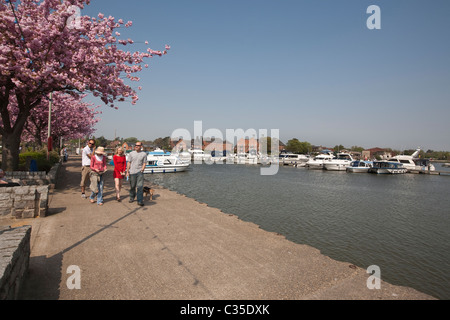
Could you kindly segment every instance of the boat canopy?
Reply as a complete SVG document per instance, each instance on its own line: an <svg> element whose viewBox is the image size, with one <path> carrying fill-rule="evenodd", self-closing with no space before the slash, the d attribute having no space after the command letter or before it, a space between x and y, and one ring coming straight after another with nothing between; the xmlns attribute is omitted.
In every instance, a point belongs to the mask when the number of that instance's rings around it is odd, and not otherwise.
<svg viewBox="0 0 450 320"><path fill-rule="evenodd" d="M147 153L149 154L147 155L171 155L171 153L169 152L167 152L163 150L155 150Z"/></svg>
<svg viewBox="0 0 450 320"><path fill-rule="evenodd" d="M404 168L403 164L401 163L396 162L380 161L377 161L373 162L373 167L376 168L384 168L395 169L399 169Z"/></svg>

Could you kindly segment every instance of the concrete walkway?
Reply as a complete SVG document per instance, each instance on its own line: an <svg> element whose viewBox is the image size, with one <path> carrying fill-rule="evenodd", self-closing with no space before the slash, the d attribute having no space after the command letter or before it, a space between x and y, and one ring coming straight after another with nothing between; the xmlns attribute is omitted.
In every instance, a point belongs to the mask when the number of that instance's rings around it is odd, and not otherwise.
<svg viewBox="0 0 450 320"><path fill-rule="evenodd" d="M81 198L79 185L81 159L72 157L63 167L55 190L50 197L50 215L45 218L23 221L6 222L13 226L32 225L31 256L29 273L21 299L50 299L71 300L84 299L208 300L355 299L429 299L433 298L412 289L381 282L381 289L369 290L366 285L369 275L365 269L357 268L348 263L338 262L328 258L312 247L292 243L281 236L262 230L256 225L239 220L236 216L230 215L163 188L155 187L155 197L153 201L146 200L144 208L128 202L128 186L125 181L120 204L114 200L112 169L106 174L105 203L101 207ZM71 266L77 266L80 271L80 289L69 289L67 284L75 284Z"/></svg>

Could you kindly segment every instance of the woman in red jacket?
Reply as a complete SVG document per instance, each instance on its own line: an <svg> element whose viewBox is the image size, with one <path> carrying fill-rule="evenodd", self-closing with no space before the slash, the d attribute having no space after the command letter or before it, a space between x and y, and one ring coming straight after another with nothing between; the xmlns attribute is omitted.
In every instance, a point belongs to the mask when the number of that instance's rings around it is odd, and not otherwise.
<svg viewBox="0 0 450 320"><path fill-rule="evenodd" d="M123 179L124 179L126 171L126 159L123 148L122 147L118 147L115 154L113 158L114 167L114 171L113 175L115 183L116 196L116 200L120 202L121 200L120 196L120 192L122 188Z"/></svg>

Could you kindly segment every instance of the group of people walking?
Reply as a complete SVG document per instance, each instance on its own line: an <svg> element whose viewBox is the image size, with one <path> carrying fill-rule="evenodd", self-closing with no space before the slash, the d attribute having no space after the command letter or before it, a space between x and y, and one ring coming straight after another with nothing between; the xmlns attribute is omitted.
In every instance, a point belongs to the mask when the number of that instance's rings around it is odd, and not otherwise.
<svg viewBox="0 0 450 320"><path fill-rule="evenodd" d="M114 169L113 176L115 184L116 201L121 201L121 197L120 193L123 186L123 181L125 177L130 181L129 202L132 203L136 198L138 206L144 206L143 199L144 177L143 173L146 165L147 155L142 149L142 142L136 142L134 149L128 156L128 161L127 161L123 147L118 147L113 157ZM91 203L96 203L102 207L104 199L103 197L104 179L104 175L107 170L107 156L104 147L95 147L95 140L91 139L82 151L81 193L83 198L87 198L86 193L86 187L90 181L89 187L91 191L89 199Z"/></svg>

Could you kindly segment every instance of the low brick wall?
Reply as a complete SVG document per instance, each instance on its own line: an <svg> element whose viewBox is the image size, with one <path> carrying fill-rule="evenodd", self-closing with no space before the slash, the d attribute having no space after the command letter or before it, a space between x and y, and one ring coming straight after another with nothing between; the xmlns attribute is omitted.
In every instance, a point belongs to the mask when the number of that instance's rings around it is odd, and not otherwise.
<svg viewBox="0 0 450 320"><path fill-rule="evenodd" d="M0 300L14 300L18 299L23 282L29 267L31 230L31 226L25 226L20 228L0 227Z"/></svg>

